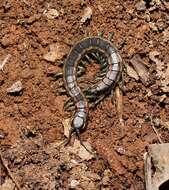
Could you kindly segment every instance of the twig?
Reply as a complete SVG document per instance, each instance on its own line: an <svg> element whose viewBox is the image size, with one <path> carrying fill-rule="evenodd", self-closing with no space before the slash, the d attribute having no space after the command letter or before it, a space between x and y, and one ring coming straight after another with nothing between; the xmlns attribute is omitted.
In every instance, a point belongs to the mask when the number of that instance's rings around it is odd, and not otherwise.
<svg viewBox="0 0 169 190"><path fill-rule="evenodd" d="M11 54L8 54L5 58L0 65L0 69L2 72L5 65L9 60L11 56Z"/></svg>
<svg viewBox="0 0 169 190"><path fill-rule="evenodd" d="M160 143L162 144L163 142L158 132L154 126L152 116L152 115L151 113L150 119L151 123L151 127L152 127Z"/></svg>
<svg viewBox="0 0 169 190"><path fill-rule="evenodd" d="M10 178L11 178L18 190L21 190L20 186L16 180L14 179L13 175L10 170L6 163L5 162L5 161L2 155L1 150L0 153L0 159L8 174Z"/></svg>

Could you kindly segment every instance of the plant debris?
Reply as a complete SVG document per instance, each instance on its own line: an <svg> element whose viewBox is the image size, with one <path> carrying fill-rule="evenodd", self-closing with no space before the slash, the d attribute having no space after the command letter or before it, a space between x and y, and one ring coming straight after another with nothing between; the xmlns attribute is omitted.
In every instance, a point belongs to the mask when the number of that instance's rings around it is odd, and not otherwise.
<svg viewBox="0 0 169 190"><path fill-rule="evenodd" d="M140 56L139 55L135 55L131 60L131 63L134 69L137 73L140 79L143 83L144 85L148 85L147 84L149 81L149 74L148 70L146 66L143 62Z"/></svg>

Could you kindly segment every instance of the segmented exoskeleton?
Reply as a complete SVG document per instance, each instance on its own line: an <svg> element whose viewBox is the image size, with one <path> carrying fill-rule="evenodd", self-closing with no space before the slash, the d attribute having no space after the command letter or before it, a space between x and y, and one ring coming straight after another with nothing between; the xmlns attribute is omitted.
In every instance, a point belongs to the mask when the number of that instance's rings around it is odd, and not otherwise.
<svg viewBox="0 0 169 190"><path fill-rule="evenodd" d="M76 110L71 123L72 129L71 134L74 130L78 135L79 131L85 127L87 123L88 118L89 110L88 102L84 94L81 90L77 83L77 67L79 63L83 58L86 55L93 52L99 52L103 54L107 59L108 67L106 75L104 77L100 82L90 89L90 91L93 95L98 96L106 94L110 92L114 89L115 85L119 80L121 78L122 68L122 61L121 57L117 51L117 49L113 46L111 42L102 38L98 37L88 37L75 44L73 48L71 50L64 65L64 68L63 77L66 89L69 95L72 97L75 104Z"/></svg>

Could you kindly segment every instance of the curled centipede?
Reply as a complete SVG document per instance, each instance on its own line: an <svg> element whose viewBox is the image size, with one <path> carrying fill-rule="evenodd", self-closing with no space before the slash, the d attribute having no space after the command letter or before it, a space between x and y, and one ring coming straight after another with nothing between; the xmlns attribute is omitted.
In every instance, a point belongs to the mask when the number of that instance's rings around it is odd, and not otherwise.
<svg viewBox="0 0 169 190"><path fill-rule="evenodd" d="M115 86L119 81L121 77L122 71L122 60L120 55L117 50L111 42L107 40L100 37L88 37L76 43L71 50L64 65L63 76L65 86L68 93L70 95L74 102L76 110L72 119L71 126L70 136L75 131L79 137L80 131L86 127L89 115L89 107L87 99L77 83L77 69L78 65L85 55L91 54L94 52L98 52L102 54L106 57L108 66L107 71L103 79L90 89L90 93L101 98L105 96L104 95L113 91Z"/></svg>

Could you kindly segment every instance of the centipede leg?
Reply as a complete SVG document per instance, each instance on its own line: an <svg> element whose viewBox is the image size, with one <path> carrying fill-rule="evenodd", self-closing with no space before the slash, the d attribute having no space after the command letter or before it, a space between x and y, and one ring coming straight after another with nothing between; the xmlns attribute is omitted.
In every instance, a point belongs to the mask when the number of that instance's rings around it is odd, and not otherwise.
<svg viewBox="0 0 169 190"><path fill-rule="evenodd" d="M84 56L86 57L84 57L89 64L93 63L92 62L92 59L87 55Z"/></svg>
<svg viewBox="0 0 169 190"><path fill-rule="evenodd" d="M57 90L57 93L60 95L66 95L67 93L66 89L62 88L61 88Z"/></svg>
<svg viewBox="0 0 169 190"><path fill-rule="evenodd" d="M65 102L64 106L64 110L68 110L66 111L70 110L71 109L69 108L74 106L74 103L72 99L70 98Z"/></svg>
<svg viewBox="0 0 169 190"><path fill-rule="evenodd" d="M108 40L111 41L112 41L113 38L115 34L114 32L110 32L109 35Z"/></svg>
<svg viewBox="0 0 169 190"><path fill-rule="evenodd" d="M96 76L96 80L100 80L101 79L106 75L106 71L104 70Z"/></svg>
<svg viewBox="0 0 169 190"><path fill-rule="evenodd" d="M92 108L96 107L96 105L100 103L107 95L107 93L102 95L101 95L97 100L88 107Z"/></svg>
<svg viewBox="0 0 169 190"><path fill-rule="evenodd" d="M104 31L100 31L98 34L99 37L102 38L103 38L104 34Z"/></svg>
<svg viewBox="0 0 169 190"><path fill-rule="evenodd" d="M47 76L52 77L53 82L54 80L58 80L58 79L63 77L63 73L61 72L57 72L59 73L50 74Z"/></svg>
<svg viewBox="0 0 169 190"><path fill-rule="evenodd" d="M79 77L83 75L85 73L86 69L84 67L80 66L78 66L77 76Z"/></svg>

